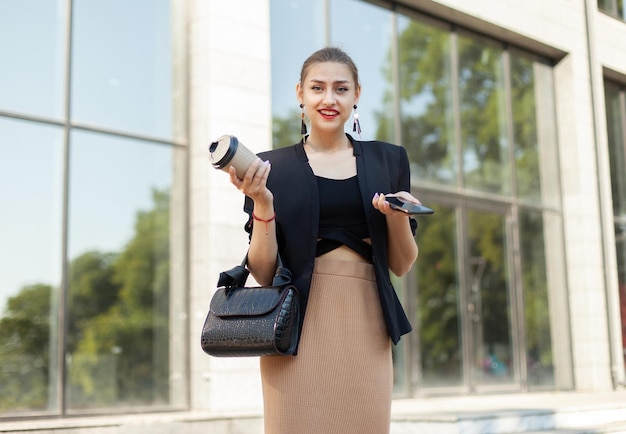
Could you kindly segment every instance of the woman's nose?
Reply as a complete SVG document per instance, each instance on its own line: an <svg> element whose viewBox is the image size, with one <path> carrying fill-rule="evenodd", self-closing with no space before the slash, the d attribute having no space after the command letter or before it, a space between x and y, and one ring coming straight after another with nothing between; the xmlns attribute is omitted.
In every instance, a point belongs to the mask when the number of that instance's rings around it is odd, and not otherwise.
<svg viewBox="0 0 626 434"><path fill-rule="evenodd" d="M325 92L324 99L324 103L328 105L330 105L334 104L335 100L335 96L333 91L332 90L328 90Z"/></svg>

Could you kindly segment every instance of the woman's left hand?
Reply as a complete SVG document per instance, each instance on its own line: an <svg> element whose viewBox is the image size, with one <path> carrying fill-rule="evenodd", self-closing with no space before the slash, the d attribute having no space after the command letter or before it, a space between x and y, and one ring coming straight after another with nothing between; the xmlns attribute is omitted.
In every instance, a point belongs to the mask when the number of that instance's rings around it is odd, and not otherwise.
<svg viewBox="0 0 626 434"><path fill-rule="evenodd" d="M400 191L395 193L386 195L377 193L373 196L372 203L373 207L385 215L402 215L406 216L406 213L398 210L394 210L390 205L388 201L386 201L386 197L396 197L406 202L413 203L418 205L422 205L420 201L409 193L405 191Z"/></svg>

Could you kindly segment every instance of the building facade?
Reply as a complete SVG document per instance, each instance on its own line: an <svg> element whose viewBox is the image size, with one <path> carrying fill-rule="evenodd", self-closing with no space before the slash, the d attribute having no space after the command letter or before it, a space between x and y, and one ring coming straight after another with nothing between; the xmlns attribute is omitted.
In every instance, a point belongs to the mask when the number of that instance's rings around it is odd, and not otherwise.
<svg viewBox="0 0 626 434"><path fill-rule="evenodd" d="M622 0L478 1L254 0L28 1L0 3L0 190L2 197L0 236L0 424L37 418L42 427L75 416L121 415L161 412L221 415L260 414L261 393L257 359L216 359L201 352L199 335L219 273L240 262L248 244L241 195L209 161L208 145L222 134L232 134L257 152L299 141L299 110L294 90L304 58L323 45L336 45L348 52L359 67L363 91L359 106L363 140L385 140L406 147L411 161L413 193L437 212L420 219L416 237L421 251L412 273L394 282L415 328L394 350L396 398L563 391L607 392L624 387L626 356L626 15Z"/></svg>

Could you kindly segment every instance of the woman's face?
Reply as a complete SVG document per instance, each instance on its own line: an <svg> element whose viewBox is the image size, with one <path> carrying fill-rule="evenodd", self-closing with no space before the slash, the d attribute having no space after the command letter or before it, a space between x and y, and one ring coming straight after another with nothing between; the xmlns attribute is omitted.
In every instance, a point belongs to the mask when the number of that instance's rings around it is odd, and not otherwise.
<svg viewBox="0 0 626 434"><path fill-rule="evenodd" d="M360 93L360 86L356 83L349 67L343 64L334 62L326 62L310 65L302 83L298 83L296 90L298 99L304 106L311 123L311 131L319 130L326 132L331 132L339 129L343 132L345 122L350 118L353 107L358 101Z"/></svg>

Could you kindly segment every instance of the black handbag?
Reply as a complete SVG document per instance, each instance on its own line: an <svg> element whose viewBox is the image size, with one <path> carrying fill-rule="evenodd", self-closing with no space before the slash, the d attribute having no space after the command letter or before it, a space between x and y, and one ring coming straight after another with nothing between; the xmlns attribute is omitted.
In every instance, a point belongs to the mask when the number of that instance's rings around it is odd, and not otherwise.
<svg viewBox="0 0 626 434"><path fill-rule="evenodd" d="M217 290L211 300L208 314L202 330L201 343L203 351L212 356L223 357L234 357L280 355L290 355L295 352L299 334L299 322L300 308L298 291L292 284L292 276L290 271L284 267L279 255L277 262L277 269L271 286L244 287L249 273L246 256L241 264L227 271L220 273Z"/></svg>

